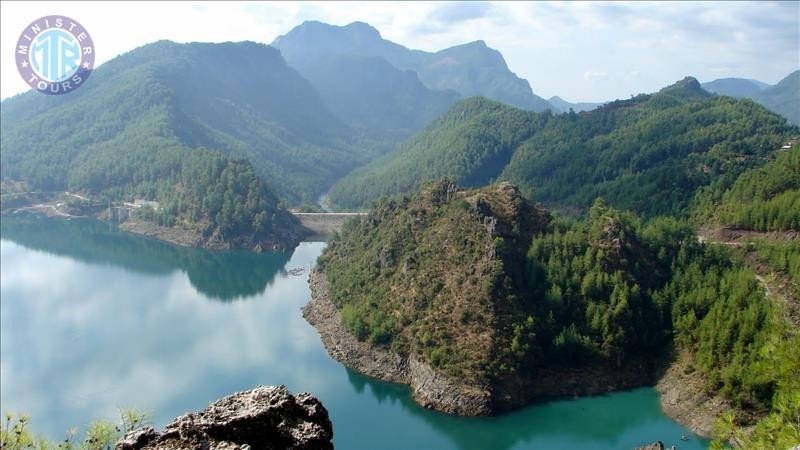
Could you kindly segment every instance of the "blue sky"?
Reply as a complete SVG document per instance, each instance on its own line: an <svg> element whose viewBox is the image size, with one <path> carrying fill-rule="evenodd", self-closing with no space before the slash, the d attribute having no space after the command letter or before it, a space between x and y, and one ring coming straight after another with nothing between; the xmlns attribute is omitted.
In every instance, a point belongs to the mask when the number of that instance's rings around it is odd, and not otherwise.
<svg viewBox="0 0 800 450"><path fill-rule="evenodd" d="M537 2L533 3L475 2L400 3L278 2L263 3L209 2L5 2L0 3L0 97L5 98L27 90L13 65L12 51L21 29L38 17L51 14L64 14L81 22L93 35L99 63L144 44L160 39L214 42L248 40L267 43L305 20L318 20L342 26L356 20L373 24L386 38L406 46L432 51L480 39L503 53L511 70L529 81L535 93L546 98L556 94L570 101L601 101L654 91L689 74L703 81L726 77L746 77L774 83L800 67L800 2L667 2L657 3L593 2L587 3Z"/></svg>

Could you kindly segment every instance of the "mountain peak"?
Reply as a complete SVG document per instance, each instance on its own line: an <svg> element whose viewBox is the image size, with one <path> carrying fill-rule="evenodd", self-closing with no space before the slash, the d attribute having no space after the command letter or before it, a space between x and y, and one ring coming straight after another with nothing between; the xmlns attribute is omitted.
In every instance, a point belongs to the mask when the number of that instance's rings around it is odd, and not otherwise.
<svg viewBox="0 0 800 450"><path fill-rule="evenodd" d="M710 94L702 88L698 80L691 76L687 76L679 81L660 90L658 94L668 94L673 96L682 98L701 97L706 97Z"/></svg>
<svg viewBox="0 0 800 450"><path fill-rule="evenodd" d="M381 38L381 35L379 31L368 23L359 21L355 21L341 28L348 30L354 31L359 33L367 35L371 35L376 38Z"/></svg>

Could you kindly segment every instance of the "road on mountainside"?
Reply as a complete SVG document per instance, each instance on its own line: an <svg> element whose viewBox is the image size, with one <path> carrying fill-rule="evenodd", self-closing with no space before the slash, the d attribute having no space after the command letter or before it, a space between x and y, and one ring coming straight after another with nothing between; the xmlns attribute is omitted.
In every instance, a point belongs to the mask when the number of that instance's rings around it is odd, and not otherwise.
<svg viewBox="0 0 800 450"><path fill-rule="evenodd" d="M743 249L747 265L754 271L756 280L762 285L768 297L785 302L788 306L787 310L790 320L796 325L800 325L800 299L792 285L792 281L787 274L776 270L759 259L755 251L748 247L752 239L762 238L778 243L784 243L800 240L800 232L796 231L766 232L760 232L728 228L720 228L711 230L701 230L697 236L698 242L710 244L730 246Z"/></svg>

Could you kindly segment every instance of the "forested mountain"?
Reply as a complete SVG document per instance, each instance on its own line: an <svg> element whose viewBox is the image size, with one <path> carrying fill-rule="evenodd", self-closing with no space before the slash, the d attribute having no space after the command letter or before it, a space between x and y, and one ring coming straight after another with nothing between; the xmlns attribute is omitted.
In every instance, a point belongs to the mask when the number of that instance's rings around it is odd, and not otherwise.
<svg viewBox="0 0 800 450"><path fill-rule="evenodd" d="M550 116L521 110L480 97L464 100L456 104L444 115L429 125L424 131L405 142L392 152L355 171L334 186L328 195L335 205L345 208L364 206L378 197L417 190L425 182L444 176L450 177L464 187L487 185L507 165L515 148L542 126Z"/></svg>
<svg viewBox="0 0 800 450"><path fill-rule="evenodd" d="M646 220L596 201L581 221L548 220L549 215L520 196L512 185L505 183L478 190L461 190L445 179L424 186L420 194L379 201L366 220L350 223L328 246L319 260L320 269L328 279L331 299L340 308L343 325L361 341L429 364L433 370L472 386L490 390L497 409L509 400L520 404L530 400L526 395L549 395L542 377L587 388L595 378L611 372L619 382L627 368L636 367L639 383L647 383L659 359L675 348L685 355L683 374L693 373L700 381L699 390L732 407L740 424L755 424L754 449L791 441L798 431L788 426L798 408L791 406L798 387L798 334L786 317L788 305L767 295L752 272L730 247L701 245L687 222L661 217Z"/></svg>
<svg viewBox="0 0 800 450"><path fill-rule="evenodd" d="M593 111L561 115L526 113L484 100L470 100L457 104L442 118L392 152L338 182L331 190L331 202L342 207L362 206L381 196L411 191L423 182L448 175L467 186L479 185L492 179L513 181L546 205L568 212L586 211L596 197L603 197L610 205L647 214L685 213L698 188L716 183L728 187L742 171L761 165L797 129L787 125L783 118L750 101L709 95L694 78L687 78L654 94L609 103ZM471 113L462 113L469 104Z"/></svg>
<svg viewBox="0 0 800 450"><path fill-rule="evenodd" d="M211 149L231 156L247 158L256 171L282 198L291 203L314 199L335 179L369 156L352 145L350 129L328 112L310 83L285 64L278 51L268 46L251 42L212 44L181 44L161 40L124 54L97 68L89 84L67 96L44 96L29 92L2 102L2 178L22 179L39 188L53 189L100 190L140 183L143 178L153 179L168 147L187 149Z"/></svg>
<svg viewBox="0 0 800 450"><path fill-rule="evenodd" d="M763 105L772 111L782 115L788 119L790 123L800 126L800 69L790 74L775 85L770 85L756 80L736 78L724 78L701 84L703 88L713 93L740 98L749 98Z"/></svg>
<svg viewBox="0 0 800 450"><path fill-rule="evenodd" d="M554 112L562 113L567 112L571 109L575 112L590 111L604 104L605 103L598 103L584 102L572 103L565 100L558 96L554 96L548 99L548 102L553 106Z"/></svg>
<svg viewBox="0 0 800 450"><path fill-rule="evenodd" d="M698 197L698 214L707 216L703 221L725 226L749 230L766 231L800 230L800 146L795 142L790 149L782 149L773 160L760 167L742 173L728 190L721 192L715 192L711 188Z"/></svg>
<svg viewBox="0 0 800 450"><path fill-rule="evenodd" d="M414 70L423 84L431 89L443 91L452 90L465 97L480 95L525 109L540 111L551 108L547 101L535 95L527 81L518 77L509 70L502 55L496 50L490 48L481 40L449 48L433 53L410 49L382 38L378 30L363 22L355 22L345 26L336 26L314 21L309 21L297 26L288 33L275 39L272 45L280 50L290 65L305 75L320 70L316 68L321 62L344 56L381 57L399 70Z"/></svg>
<svg viewBox="0 0 800 450"><path fill-rule="evenodd" d="M349 224L342 233L342 238L334 240L319 259L320 266L330 281L332 300L341 310L344 323L358 338L379 345L387 345L402 355L415 354L452 376L477 384L512 371L520 364L520 352L512 349L516 324L525 328L528 315L521 302L509 301L508 296L517 297L524 274L524 248L534 233L543 230L550 220L549 215L523 199L515 187L508 185L473 191L461 191L450 181L445 180L426 185L420 194L398 201L387 201L375 209L368 220ZM484 219L495 218L490 228Z"/></svg>

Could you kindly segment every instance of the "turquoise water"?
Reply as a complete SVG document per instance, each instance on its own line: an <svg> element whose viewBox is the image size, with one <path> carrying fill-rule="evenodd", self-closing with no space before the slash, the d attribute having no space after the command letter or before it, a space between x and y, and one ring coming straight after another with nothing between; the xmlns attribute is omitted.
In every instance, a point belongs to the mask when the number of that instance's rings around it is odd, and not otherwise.
<svg viewBox="0 0 800 450"><path fill-rule="evenodd" d="M300 309L308 300L307 271L324 247L324 243L304 242L293 253L258 255L242 252L214 252L181 248L115 231L96 221L14 217L3 218L0 251L0 410L30 413L34 430L57 440L70 427L81 426L97 418L115 419L118 407L135 407L151 411L158 426L189 410L200 409L216 398L261 384L284 384L293 392L310 391L320 398L331 413L337 449L628 449L658 439L681 450L705 448L706 443L693 436L688 442L679 441L682 434L692 434L661 414L657 394L651 387L589 398L549 401L494 418L457 418L426 410L411 402L407 388L362 377L333 361L325 352L314 329L301 318Z"/></svg>

